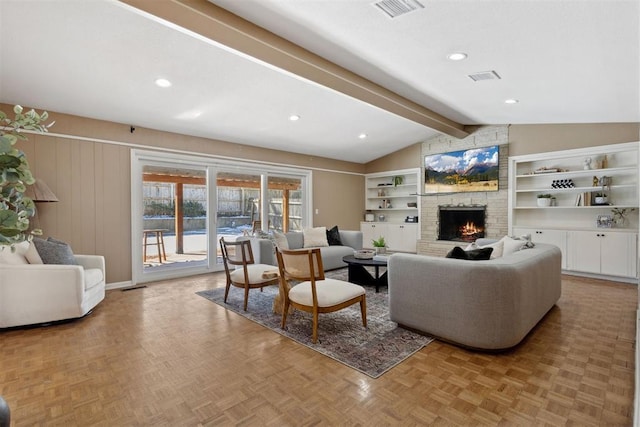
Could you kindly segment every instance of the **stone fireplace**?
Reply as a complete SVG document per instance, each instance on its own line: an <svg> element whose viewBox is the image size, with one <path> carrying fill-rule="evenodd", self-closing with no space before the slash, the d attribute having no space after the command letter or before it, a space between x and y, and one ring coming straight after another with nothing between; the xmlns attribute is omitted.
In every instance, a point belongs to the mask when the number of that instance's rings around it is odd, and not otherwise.
<svg viewBox="0 0 640 427"><path fill-rule="evenodd" d="M481 126L470 128L471 134L462 140L446 135L436 136L423 143L421 149L421 163L429 155L492 145L500 145L499 156L499 178L498 191L484 191L460 193L429 193L425 191L420 198L420 237L417 247L418 254L438 256L444 256L455 246L466 246L464 242L473 241L482 233L483 237L499 239L508 233L508 182L509 130L508 126L498 125L494 126ZM484 215L484 224L478 224L479 220L471 217L473 224L467 225L467 220L452 228L457 229L462 226L464 230L443 235L442 226L447 227L449 219L441 217L441 207L453 208L468 207L478 208L483 212L472 215ZM451 213L446 211L445 216ZM475 234L473 238L468 237Z"/></svg>
<svg viewBox="0 0 640 427"><path fill-rule="evenodd" d="M485 220L486 206L440 205L438 208L438 240L465 242L471 242L479 238L485 237Z"/></svg>

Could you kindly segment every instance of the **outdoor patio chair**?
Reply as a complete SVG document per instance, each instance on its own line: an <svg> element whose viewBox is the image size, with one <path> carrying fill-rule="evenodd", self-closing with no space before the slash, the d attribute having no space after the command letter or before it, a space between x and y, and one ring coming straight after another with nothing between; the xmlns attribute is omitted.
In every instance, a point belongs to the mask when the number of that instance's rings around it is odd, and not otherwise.
<svg viewBox="0 0 640 427"><path fill-rule="evenodd" d="M249 240L231 241L226 241L223 236L220 240L220 245L226 276L226 285L224 297L224 302L226 303L228 295L231 285L244 289L244 310L247 310L248 297L250 289L258 288L262 289L266 286L279 284L279 278L272 275L266 275L263 273L273 272L275 266L255 263L251 245Z"/></svg>
<svg viewBox="0 0 640 427"><path fill-rule="evenodd" d="M360 304L363 326L367 327L366 308L366 296L364 287L345 281L325 278L321 255L319 247L311 249L287 250L276 249L281 282L281 293L284 297L284 307L282 313L282 328L285 328L289 307L312 313L313 319L312 342L316 344L318 335L318 317L320 313L327 313L340 310L356 303ZM302 281L294 286L288 281Z"/></svg>

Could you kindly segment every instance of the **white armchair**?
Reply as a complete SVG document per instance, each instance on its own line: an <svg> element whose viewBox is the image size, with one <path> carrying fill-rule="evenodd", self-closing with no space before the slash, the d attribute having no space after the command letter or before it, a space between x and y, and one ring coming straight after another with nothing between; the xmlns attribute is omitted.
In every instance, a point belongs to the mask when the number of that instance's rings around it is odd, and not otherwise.
<svg viewBox="0 0 640 427"><path fill-rule="evenodd" d="M0 263L0 328L35 324L82 317L105 298L105 260L103 256L91 255L74 255L78 265L38 264L10 264Z"/></svg>

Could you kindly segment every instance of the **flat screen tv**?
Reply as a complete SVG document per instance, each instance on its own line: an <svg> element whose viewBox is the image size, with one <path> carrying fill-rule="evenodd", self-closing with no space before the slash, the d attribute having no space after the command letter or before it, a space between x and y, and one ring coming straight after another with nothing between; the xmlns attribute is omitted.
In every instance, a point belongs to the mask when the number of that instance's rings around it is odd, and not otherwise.
<svg viewBox="0 0 640 427"><path fill-rule="evenodd" d="M425 156L424 162L425 174L424 192L427 194L442 193L475 192L497 191L499 178L499 145L477 148Z"/></svg>

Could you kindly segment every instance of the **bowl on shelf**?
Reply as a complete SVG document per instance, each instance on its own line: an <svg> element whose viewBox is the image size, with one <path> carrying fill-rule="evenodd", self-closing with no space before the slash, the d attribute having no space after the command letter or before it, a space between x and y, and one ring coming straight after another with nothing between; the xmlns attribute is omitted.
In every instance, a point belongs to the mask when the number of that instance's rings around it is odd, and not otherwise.
<svg viewBox="0 0 640 427"><path fill-rule="evenodd" d="M375 251L371 250L358 250L354 251L354 257L357 259L372 259L375 254Z"/></svg>
<svg viewBox="0 0 640 427"><path fill-rule="evenodd" d="M412 208L416 208L417 206L417 202L408 202L407 205L407 207Z"/></svg>

